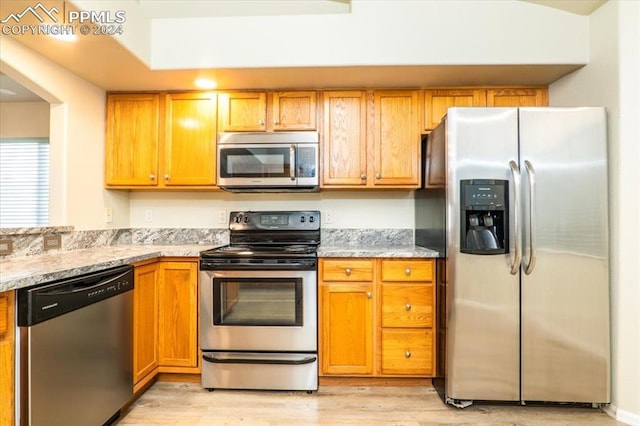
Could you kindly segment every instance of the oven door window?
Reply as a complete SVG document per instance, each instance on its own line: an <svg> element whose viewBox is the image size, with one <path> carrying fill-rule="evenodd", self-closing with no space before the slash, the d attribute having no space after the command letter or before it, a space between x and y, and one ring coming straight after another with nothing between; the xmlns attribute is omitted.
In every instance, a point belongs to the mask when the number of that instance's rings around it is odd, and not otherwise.
<svg viewBox="0 0 640 426"><path fill-rule="evenodd" d="M213 278L213 320L215 326L302 326L302 295L303 287L301 278Z"/></svg>
<svg viewBox="0 0 640 426"><path fill-rule="evenodd" d="M220 148L220 177L225 178L239 178L264 177L275 178L279 177L286 178L290 177L291 173L291 155L290 146L286 145L281 146L257 147L246 147Z"/></svg>

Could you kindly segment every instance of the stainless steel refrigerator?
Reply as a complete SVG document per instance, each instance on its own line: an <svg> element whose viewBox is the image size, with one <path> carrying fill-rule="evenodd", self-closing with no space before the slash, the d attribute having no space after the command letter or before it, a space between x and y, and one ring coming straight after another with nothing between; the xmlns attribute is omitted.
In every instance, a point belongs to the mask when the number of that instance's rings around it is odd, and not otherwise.
<svg viewBox="0 0 640 426"><path fill-rule="evenodd" d="M610 342L606 111L602 108L450 108L442 123L423 141L424 187L415 193L416 244L439 249L441 256L438 260L437 359L438 379L433 381L444 401L460 407L479 401L608 403L610 399Z"/></svg>

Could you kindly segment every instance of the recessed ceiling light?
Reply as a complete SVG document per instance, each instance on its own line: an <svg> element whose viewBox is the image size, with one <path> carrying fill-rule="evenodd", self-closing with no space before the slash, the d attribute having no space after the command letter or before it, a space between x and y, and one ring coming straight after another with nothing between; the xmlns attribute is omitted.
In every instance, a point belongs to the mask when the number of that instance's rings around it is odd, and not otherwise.
<svg viewBox="0 0 640 426"><path fill-rule="evenodd" d="M217 83L214 81L209 79L203 78L199 78L195 80L195 85L200 88L205 89L213 89L217 87Z"/></svg>

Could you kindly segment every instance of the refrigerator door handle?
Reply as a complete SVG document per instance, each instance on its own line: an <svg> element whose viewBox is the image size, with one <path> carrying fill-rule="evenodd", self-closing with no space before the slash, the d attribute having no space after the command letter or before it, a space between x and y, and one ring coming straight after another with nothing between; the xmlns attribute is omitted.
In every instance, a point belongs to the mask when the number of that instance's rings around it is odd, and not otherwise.
<svg viewBox="0 0 640 426"><path fill-rule="evenodd" d="M524 164L528 174L529 192L529 221L528 226L529 240L529 246L530 254L529 261L524 270L525 274L529 275L535 267L537 257L535 239L535 218L534 214L535 210L535 171L531 163L525 159Z"/></svg>
<svg viewBox="0 0 640 426"><path fill-rule="evenodd" d="M513 204L514 226L513 234L515 238L515 244L514 255L510 271L511 275L517 274L519 270L521 262L521 240L519 226L519 208L520 202L519 198L521 182L520 173L518 165L513 159L509 164L512 174L514 185L514 200Z"/></svg>

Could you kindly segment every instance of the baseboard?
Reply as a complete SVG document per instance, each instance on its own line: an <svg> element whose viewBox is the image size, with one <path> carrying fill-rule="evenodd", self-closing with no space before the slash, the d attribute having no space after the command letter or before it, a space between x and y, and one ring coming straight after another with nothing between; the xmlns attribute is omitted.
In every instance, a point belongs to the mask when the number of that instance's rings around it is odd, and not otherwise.
<svg viewBox="0 0 640 426"><path fill-rule="evenodd" d="M431 386L432 383L430 378L409 378L387 377L367 377L319 376L319 386L384 386Z"/></svg>
<svg viewBox="0 0 640 426"><path fill-rule="evenodd" d="M640 426L640 414L634 413L617 408L614 404L608 404L602 407L602 408L605 413L616 420L632 426Z"/></svg>

